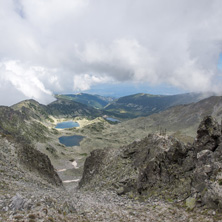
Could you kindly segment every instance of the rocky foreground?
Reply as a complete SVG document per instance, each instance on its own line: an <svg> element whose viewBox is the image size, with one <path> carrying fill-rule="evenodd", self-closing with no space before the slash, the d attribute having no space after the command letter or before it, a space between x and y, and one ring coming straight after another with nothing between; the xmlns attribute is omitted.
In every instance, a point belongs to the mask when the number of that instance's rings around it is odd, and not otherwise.
<svg viewBox="0 0 222 222"><path fill-rule="evenodd" d="M47 221L51 222L58 221L157 221L222 221L222 152L222 144L221 127L212 117L206 117L200 125L195 143L186 145L173 138L166 135L149 135L144 139L118 149L94 150L86 161L83 176L78 188L74 186L67 192L46 155L37 151L30 145L18 143L9 137L0 137L0 221L24 221L30 222Z"/></svg>

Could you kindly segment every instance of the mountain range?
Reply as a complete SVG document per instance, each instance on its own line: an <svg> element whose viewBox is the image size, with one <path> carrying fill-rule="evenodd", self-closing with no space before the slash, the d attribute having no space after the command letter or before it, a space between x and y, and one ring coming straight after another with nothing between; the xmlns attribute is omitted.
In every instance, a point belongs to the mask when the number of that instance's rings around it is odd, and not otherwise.
<svg viewBox="0 0 222 222"><path fill-rule="evenodd" d="M147 116L167 109L170 107L178 105L193 103L205 98L206 95L194 93L181 94L175 95L156 95L140 93L139 94L131 95L119 98L106 106L105 110L110 112L115 113L115 115L121 116L123 118L133 118L141 116Z"/></svg>
<svg viewBox="0 0 222 222"><path fill-rule="evenodd" d="M10 107L0 106L0 200L0 221L74 221L109 221L114 218L118 221L141 221L145 218L155 221L158 217L162 222L166 218L170 221L175 221L185 214L183 222L189 219L200 221L222 221L221 206L222 200L220 195L222 182L221 163L222 138L221 134L222 96L213 96L200 100L202 95L198 94L187 94L171 96L160 96L145 94L136 94L101 104L101 108L90 106L73 100L71 96L57 97L56 101L47 105L43 105L33 100L22 101ZM80 135L84 138L79 146L67 147L59 143L58 137ZM79 121L80 127L62 130L55 129L55 125L59 122L68 120ZM117 124L110 124L104 117L106 116L120 118L121 122ZM95 96L78 95L78 97L91 98L94 102ZM159 214L160 210L164 210L164 214Z"/></svg>
<svg viewBox="0 0 222 222"><path fill-rule="evenodd" d="M13 109L19 111L25 115L31 116L38 119L44 118L48 118L49 115L71 117L82 116L94 118L102 115L104 113L103 112L97 109L87 105L67 99L59 98L53 102L47 105L43 105L34 100L28 100L22 101L12 106Z"/></svg>
<svg viewBox="0 0 222 222"><path fill-rule="evenodd" d="M23 128L29 126L24 122L31 119L38 120L31 123L35 125L34 129L45 128L40 124L41 120L46 120L51 121L50 116L65 117L73 118L78 117L85 117L93 119L94 118L106 115L117 117L119 117L118 111L115 112L109 108L121 103L126 108L128 103L134 101L134 104L141 104L142 110L153 110L150 114L145 117L135 118L138 114L133 114L133 119L126 121L124 121L116 126L119 130L123 129L133 136L139 130L144 130L147 132L158 132L162 129L167 131L167 133L181 135L194 138L197 127L204 116L209 115L214 116L219 122L222 117L222 97L218 96L213 96L199 101L195 103L192 101L200 99L200 94L186 94L171 96L159 96L143 94L138 94L121 98L111 104L107 105L105 109L97 109L87 105L64 98L57 98L57 100L47 105L43 105L33 100L26 100L16 104L11 107L0 107L1 117L0 127L6 132L8 127L12 132L16 131L15 127L21 131ZM182 103L183 105L176 105L167 109L166 107L170 104L175 104L177 103ZM189 98L191 102L190 104L183 104L184 102L188 103ZM126 117L132 116L127 113ZM154 101L159 98L159 99L155 104ZM135 108L134 106L130 112Z"/></svg>
<svg viewBox="0 0 222 222"><path fill-rule="evenodd" d="M200 100L209 96L210 95L197 93L190 93L174 95L156 95L140 93L132 95L121 97L116 99L109 97L104 97L97 95L92 95L84 93L77 94L72 94L56 95L56 98L60 101L73 101L90 106L94 108L99 109L105 113L119 118L128 119L135 118L141 116L147 116L167 109L173 106L192 103Z"/></svg>
<svg viewBox="0 0 222 222"><path fill-rule="evenodd" d="M86 105L91 106L95 108L101 109L105 107L107 105L113 101L114 101L114 98L110 97L106 97L98 95L93 95L85 93L79 93L77 94L68 94L56 95L55 97L59 99L64 99L78 102Z"/></svg>
<svg viewBox="0 0 222 222"><path fill-rule="evenodd" d="M131 135L135 134L136 131L139 135L139 131L144 132L143 131L152 133L156 132L159 133L166 130L166 133L172 135L177 136L178 138L187 140L191 139L191 142L195 138L197 129L202 119L206 116L210 115L214 117L220 123L222 119L222 96L212 96L210 97L199 101L199 102L183 105L174 106L163 111L158 113L155 113L146 117L142 117L125 121L118 126L128 130Z"/></svg>

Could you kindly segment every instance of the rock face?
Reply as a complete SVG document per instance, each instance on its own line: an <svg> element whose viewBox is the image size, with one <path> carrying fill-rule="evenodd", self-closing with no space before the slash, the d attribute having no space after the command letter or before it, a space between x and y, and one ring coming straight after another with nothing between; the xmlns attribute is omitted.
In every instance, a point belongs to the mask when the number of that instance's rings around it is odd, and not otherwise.
<svg viewBox="0 0 222 222"><path fill-rule="evenodd" d="M102 150L95 150L91 152L91 158L87 158L84 165L84 172L88 172L84 174L79 184L80 187L85 184L89 182L93 177L93 175L95 175L99 173L100 171L100 166L104 165L103 164L103 157L105 156L105 152Z"/></svg>
<svg viewBox="0 0 222 222"><path fill-rule="evenodd" d="M42 153L31 146L26 144L25 143L19 151L18 150L18 155L20 163L25 166L28 170L37 172L40 176L47 180L48 182L57 186L61 186L62 184L62 182L58 175L55 171L48 156Z"/></svg>
<svg viewBox="0 0 222 222"><path fill-rule="evenodd" d="M106 150L97 150L92 152L91 156L87 158L82 179L80 182L80 187L86 189L109 189L114 190L120 195L125 194L146 198L153 196L157 196L166 199L172 199L175 201L184 201L188 205L192 201L192 209L196 206L206 206L210 208L222 209L222 144L221 127L211 116L206 116L198 128L196 140L193 145L186 145L172 137L155 135L151 134L142 140L131 144L118 150L110 148Z"/></svg>
<svg viewBox="0 0 222 222"><path fill-rule="evenodd" d="M221 142L221 126L210 116L208 116L203 119L203 120L200 124L200 125L197 131L197 137L195 145L198 151L205 150L210 150L214 152L218 147Z"/></svg>
<svg viewBox="0 0 222 222"><path fill-rule="evenodd" d="M39 152L29 145L19 143L16 141L0 135L0 222L27 221L81 221L87 221L83 219L78 220L73 199L65 190L60 179L56 173L47 156ZM71 216L72 220L68 220Z"/></svg>

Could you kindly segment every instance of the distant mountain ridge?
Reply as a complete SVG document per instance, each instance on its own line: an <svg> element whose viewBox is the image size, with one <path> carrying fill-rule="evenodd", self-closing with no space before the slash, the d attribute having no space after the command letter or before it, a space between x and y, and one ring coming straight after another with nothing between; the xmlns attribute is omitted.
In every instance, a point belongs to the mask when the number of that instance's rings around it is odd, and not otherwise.
<svg viewBox="0 0 222 222"><path fill-rule="evenodd" d="M118 118L129 119L138 117L151 115L151 114L160 112L169 108L176 105L187 104L200 101L208 96L200 93L190 93L174 95L156 95L141 93L126 96L116 99L109 97L105 97L97 95L92 95L84 93L80 93L78 94L72 94L56 95L57 101L71 101L86 105L100 110L103 112Z"/></svg>
<svg viewBox="0 0 222 222"><path fill-rule="evenodd" d="M207 98L195 103L188 104L175 106L161 112L152 114L152 115L145 117L141 117L129 120L121 123L118 127L123 127L121 128L127 129L129 134L134 134L134 132L139 131L148 133L155 132L161 133L161 129L167 131L165 132L169 135L173 134L179 138L186 136L191 138L195 138L197 128L201 121L205 116L213 116L220 123L222 119L222 96L213 96L208 98Z"/></svg>
<svg viewBox="0 0 222 222"><path fill-rule="evenodd" d="M75 117L79 116L92 117L97 117L103 115L103 112L100 110L84 104L74 101L66 99L60 98L55 101L47 105L48 111L49 114L57 116L66 116Z"/></svg>
<svg viewBox="0 0 222 222"><path fill-rule="evenodd" d="M79 93L77 94L68 94L56 95L56 98L61 99L65 99L77 102L100 109L104 108L105 106L114 100L114 98L110 97L106 97L98 95L94 95L83 93Z"/></svg>
<svg viewBox="0 0 222 222"><path fill-rule="evenodd" d="M92 118L112 114L104 110L100 110L77 102L65 99L57 99L56 101L46 106L39 103L33 100L26 100L14 105L11 107L0 107L0 129L3 129L2 133L11 133L14 135L18 135L22 132L29 137L34 137L41 130L45 131L46 129L38 122L39 120L50 119L50 115L70 118L79 116ZM158 113L154 113L146 117L135 118L118 124L117 128L123 128L127 129L127 132L133 135L135 131L141 130L145 132L160 132L161 129L166 129L168 133L172 134L185 135L189 137L194 137L198 125L204 116L210 115L217 119L220 123L222 116L222 96L213 96L195 103L173 106ZM30 122L31 118L38 121L31 121L35 126L30 128L30 124L25 124L26 121ZM35 129L30 135L29 129ZM179 96L180 101L184 101L180 94ZM152 98L157 98L157 96L149 95ZM137 96L141 99L141 93ZM159 96L160 98L164 98L166 96ZM171 104L173 104L174 100Z"/></svg>
<svg viewBox="0 0 222 222"><path fill-rule="evenodd" d="M34 100L25 100L18 103L10 107L14 110L23 113L23 115L31 117L38 120L42 119L46 119L51 115L60 116L73 117L82 116L93 117L97 117L103 115L102 111L86 105L81 103L66 99L58 98L57 100L47 105L43 105Z"/></svg>
<svg viewBox="0 0 222 222"><path fill-rule="evenodd" d="M168 108L176 105L187 104L195 102L207 97L205 95L197 93L190 93L174 95L156 95L140 93L139 94L131 95L123 97L122 97L111 103L106 106L105 109L107 111L112 112L123 117L128 118L133 118L141 116L146 116L168 109Z"/></svg>

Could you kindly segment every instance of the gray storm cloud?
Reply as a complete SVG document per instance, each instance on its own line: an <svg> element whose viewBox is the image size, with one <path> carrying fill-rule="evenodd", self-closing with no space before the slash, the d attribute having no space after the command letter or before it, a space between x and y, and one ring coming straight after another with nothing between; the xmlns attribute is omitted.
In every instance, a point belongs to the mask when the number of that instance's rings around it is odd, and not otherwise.
<svg viewBox="0 0 222 222"><path fill-rule="evenodd" d="M54 92L59 93L86 90L95 85L110 82L119 82L130 81L135 83L146 82L150 84L169 84L188 91L196 91L200 92L213 91L221 94L221 73L218 69L218 62L222 47L222 31L221 27L222 15L222 1L218 0L168 0L164 1L156 0L117 0L109 1L91 0L0 0L0 29L1 33L0 44L0 102L7 105L30 97L44 103L52 101Z"/></svg>

